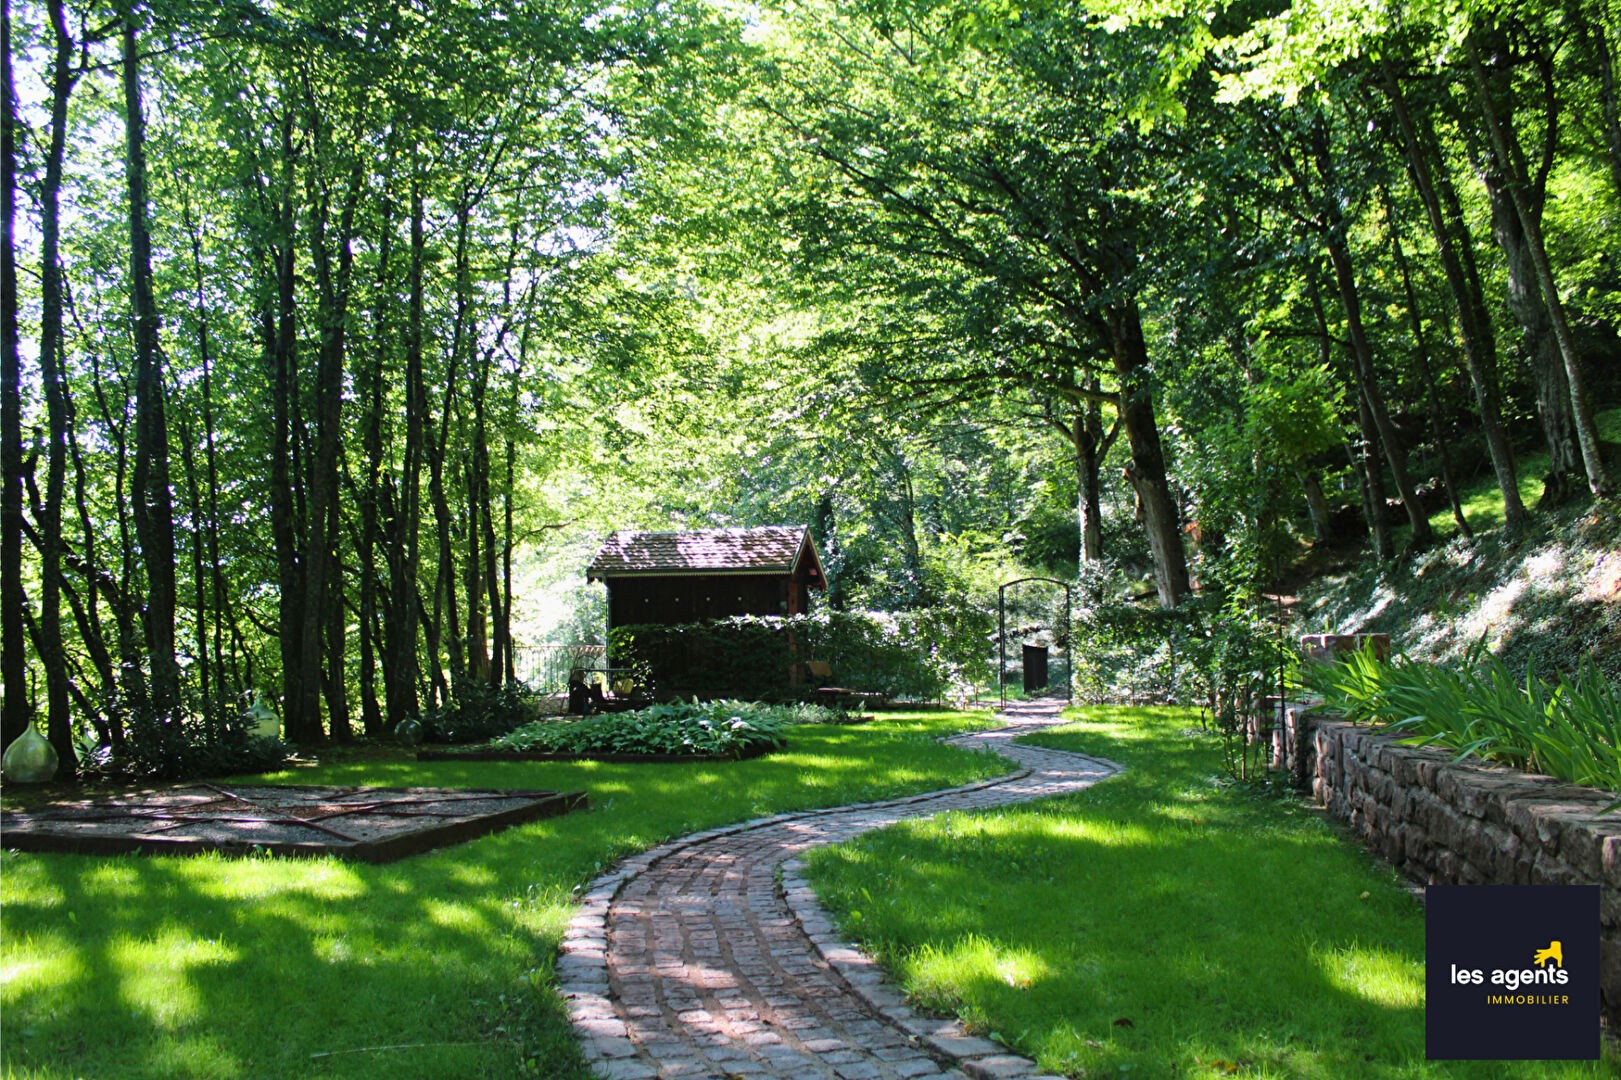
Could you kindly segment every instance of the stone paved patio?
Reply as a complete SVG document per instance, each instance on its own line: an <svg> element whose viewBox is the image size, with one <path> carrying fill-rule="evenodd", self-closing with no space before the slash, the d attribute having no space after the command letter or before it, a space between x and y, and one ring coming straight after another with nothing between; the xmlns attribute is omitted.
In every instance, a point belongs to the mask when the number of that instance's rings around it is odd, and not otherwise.
<svg viewBox="0 0 1621 1080"><path fill-rule="evenodd" d="M868 830L953 809L978 809L1075 792L1121 771L1110 761L1012 743L1021 732L1058 722L1058 705L1042 702L1009 707L1005 728L958 737L953 743L997 752L1019 763L1021 771L993 781L892 801L778 816L685 837L623 862L593 883L565 936L557 975L585 1054L600 1076L614 1080L785 1077L828 1080L909 1080L922 1077L1037 1078L1036 1065L991 1041L970 1036L955 1022L921 1017L908 1007L869 958L836 938L831 922L801 877L797 855L813 846L842 841Z"/></svg>
<svg viewBox="0 0 1621 1080"><path fill-rule="evenodd" d="M586 805L584 792L521 790L251 785L196 783L106 796L56 801L0 815L0 845L18 850L94 854L133 852L176 855L218 850L235 854L262 851L285 855L334 855L359 861L384 862L466 840L517 824L563 813Z"/></svg>

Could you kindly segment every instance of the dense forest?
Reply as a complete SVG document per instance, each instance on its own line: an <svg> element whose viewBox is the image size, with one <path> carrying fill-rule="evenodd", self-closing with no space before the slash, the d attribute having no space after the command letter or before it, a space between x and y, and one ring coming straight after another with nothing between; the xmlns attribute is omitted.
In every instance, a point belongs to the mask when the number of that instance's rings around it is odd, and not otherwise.
<svg viewBox="0 0 1621 1080"><path fill-rule="evenodd" d="M1095 602L1176 607L1193 594L1251 598L1301 543L1362 542L1392 561L1437 543L1431 511L1449 504L1467 537L1459 485L1490 475L1511 536L1557 506L1588 501L1612 514L1615 483L1594 417L1621 396L1621 12L1614 0L1385 7L1338 0L1193 5L882 1L865 4L259 0L1 3L5 6L0 564L4 741L38 719L68 764L76 743L108 748L241 708L253 693L278 701L291 742L378 734L461 691L514 680L521 568L569 529L808 521L825 556L831 606L894 609L972 604L985 566L1019 565L1081 582Z"/></svg>

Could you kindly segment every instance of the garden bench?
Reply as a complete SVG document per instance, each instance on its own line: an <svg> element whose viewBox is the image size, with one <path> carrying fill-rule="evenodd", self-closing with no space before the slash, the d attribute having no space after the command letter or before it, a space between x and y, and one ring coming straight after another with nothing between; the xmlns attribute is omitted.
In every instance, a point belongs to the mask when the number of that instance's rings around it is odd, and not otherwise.
<svg viewBox="0 0 1621 1080"><path fill-rule="evenodd" d="M830 685L817 685L814 691L816 698L823 704L842 706L848 704L860 709L888 703L889 694L878 691L868 691ZM805 671L812 683L822 683L833 678L832 666L824 661L810 661L804 665Z"/></svg>

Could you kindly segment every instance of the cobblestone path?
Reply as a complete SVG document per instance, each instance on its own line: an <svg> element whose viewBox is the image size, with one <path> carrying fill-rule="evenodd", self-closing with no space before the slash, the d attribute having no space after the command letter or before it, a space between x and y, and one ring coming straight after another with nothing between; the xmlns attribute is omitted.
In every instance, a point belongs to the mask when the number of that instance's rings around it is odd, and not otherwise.
<svg viewBox="0 0 1621 1080"><path fill-rule="evenodd" d="M837 939L828 918L799 874L798 852L908 819L955 809L979 809L1077 791L1120 771L1111 761L1012 743L1015 736L1059 720L1056 703L1010 706L1001 729L956 737L953 744L992 750L1017 762L1019 771L997 780L885 802L782 815L687 836L631 858L593 882L567 932L556 972L587 1059L600 1076L614 1080L653 1078L790 1078L794 1080L908 1080L920 1077L1037 1078L1035 1064L988 1040L968 1035L956 1022L921 1017L906 1006L870 959Z"/></svg>

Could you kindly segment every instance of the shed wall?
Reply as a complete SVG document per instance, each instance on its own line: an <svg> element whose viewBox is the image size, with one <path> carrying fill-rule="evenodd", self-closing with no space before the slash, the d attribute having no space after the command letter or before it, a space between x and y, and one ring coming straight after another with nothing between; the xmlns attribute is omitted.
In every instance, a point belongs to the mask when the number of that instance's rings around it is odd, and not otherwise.
<svg viewBox="0 0 1621 1080"><path fill-rule="evenodd" d="M803 588L789 577L734 575L696 575L680 577L622 577L607 579L609 627L634 624L671 625L739 615L777 615L805 611Z"/></svg>

